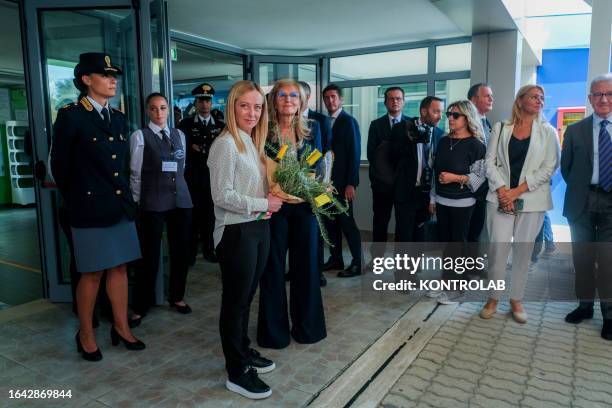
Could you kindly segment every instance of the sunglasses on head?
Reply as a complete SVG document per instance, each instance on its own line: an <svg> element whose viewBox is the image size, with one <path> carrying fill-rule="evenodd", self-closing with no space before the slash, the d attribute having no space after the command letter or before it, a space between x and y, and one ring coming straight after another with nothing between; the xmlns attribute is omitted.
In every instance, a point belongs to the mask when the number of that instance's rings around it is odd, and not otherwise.
<svg viewBox="0 0 612 408"><path fill-rule="evenodd" d="M447 118L451 118L451 117L455 120L459 119L460 117L465 116L464 114L457 112L446 112L446 116Z"/></svg>
<svg viewBox="0 0 612 408"><path fill-rule="evenodd" d="M294 91L287 93L284 91L279 91L278 96L282 98L289 96L291 98L295 98L299 97L299 93Z"/></svg>

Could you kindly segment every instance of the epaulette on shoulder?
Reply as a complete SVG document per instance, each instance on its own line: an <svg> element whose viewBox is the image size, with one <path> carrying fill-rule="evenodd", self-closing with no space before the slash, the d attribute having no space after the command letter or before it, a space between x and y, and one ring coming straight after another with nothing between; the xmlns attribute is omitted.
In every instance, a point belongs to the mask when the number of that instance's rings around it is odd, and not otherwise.
<svg viewBox="0 0 612 408"><path fill-rule="evenodd" d="M73 108L78 106L78 102L73 102L69 103L63 106L61 109L68 109Z"/></svg>
<svg viewBox="0 0 612 408"><path fill-rule="evenodd" d="M111 111L113 111L117 113L123 113L122 111L116 108L112 107L111 106Z"/></svg>

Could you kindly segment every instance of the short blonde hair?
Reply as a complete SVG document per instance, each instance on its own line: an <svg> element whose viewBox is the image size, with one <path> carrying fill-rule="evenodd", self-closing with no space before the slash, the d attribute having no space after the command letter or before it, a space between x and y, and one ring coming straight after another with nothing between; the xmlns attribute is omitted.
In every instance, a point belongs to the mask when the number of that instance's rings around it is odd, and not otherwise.
<svg viewBox="0 0 612 408"><path fill-rule="evenodd" d="M482 127L479 121L478 117L478 113L475 106L471 101L467 100L461 100L451 103L447 108L447 112L451 110L451 108L455 108L466 117L467 129L470 134L480 140L484 142L484 137Z"/></svg>
<svg viewBox="0 0 612 408"><path fill-rule="evenodd" d="M246 80L242 80L234 84L230 90L227 101L226 108L226 126L225 131L231 134L236 144L239 153L245 153L246 148L239 134L239 128L236 120L235 105L238 99L247 92L256 91L262 96L262 110L260 118L257 124L251 132L251 137L263 161L265 143L268 127L268 114L267 110L266 97L263 91L259 85L252 81Z"/></svg>
<svg viewBox="0 0 612 408"><path fill-rule="evenodd" d="M529 84L520 88L518 91L513 104L512 113L511 119L509 124L514 125L521 123L524 117L524 114L521 106L521 102L528 92L534 89L539 89L544 96L544 90L542 86L533 84ZM541 113L540 118L541 120Z"/></svg>
<svg viewBox="0 0 612 408"><path fill-rule="evenodd" d="M292 79L282 79L277 81L276 81L272 89L269 94L270 98L269 103L269 127L268 138L275 142L279 142L280 130L278 124L279 120L276 102L276 98L279 92L282 87L293 87L298 91L300 103L292 124L294 130L296 135L296 145L301 146L304 139L310 137L310 130L307 120L302 114L307 105L307 99L303 87L296 81Z"/></svg>

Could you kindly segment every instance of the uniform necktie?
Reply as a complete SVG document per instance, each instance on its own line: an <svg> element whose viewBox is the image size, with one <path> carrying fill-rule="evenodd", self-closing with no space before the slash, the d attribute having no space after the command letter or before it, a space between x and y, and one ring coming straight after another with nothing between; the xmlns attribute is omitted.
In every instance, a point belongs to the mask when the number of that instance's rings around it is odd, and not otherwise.
<svg viewBox="0 0 612 408"><path fill-rule="evenodd" d="M162 136L162 139L171 149L172 145L171 141L166 132L163 128L160 132Z"/></svg>
<svg viewBox="0 0 612 408"><path fill-rule="evenodd" d="M393 118L392 121L392 127L398 123L400 121L396 118Z"/></svg>
<svg viewBox="0 0 612 408"><path fill-rule="evenodd" d="M607 120L600 121L599 144L599 186L607 192L612 191L612 142L610 139L610 135L607 129L607 125L612 123Z"/></svg>
<svg viewBox="0 0 612 408"><path fill-rule="evenodd" d="M105 122L109 127L110 125L110 117L108 109L105 107L103 107L101 111L102 114Z"/></svg>

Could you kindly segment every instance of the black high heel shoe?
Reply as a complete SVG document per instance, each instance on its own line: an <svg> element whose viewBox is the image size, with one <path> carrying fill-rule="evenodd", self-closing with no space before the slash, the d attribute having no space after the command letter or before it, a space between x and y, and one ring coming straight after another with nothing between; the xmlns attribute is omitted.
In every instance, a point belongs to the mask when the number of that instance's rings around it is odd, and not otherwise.
<svg viewBox="0 0 612 408"><path fill-rule="evenodd" d="M113 325L110 332L112 344L113 346L117 346L121 341L128 350L141 350L145 349L145 345L142 341L138 340L134 342L131 342L122 337L115 329Z"/></svg>
<svg viewBox="0 0 612 408"><path fill-rule="evenodd" d="M82 358L88 361L100 361L102 358L102 354L99 348L97 349L93 352L86 352L83 348L79 336L80 332L79 330L76 334L75 338L77 347L77 352L81 354Z"/></svg>

